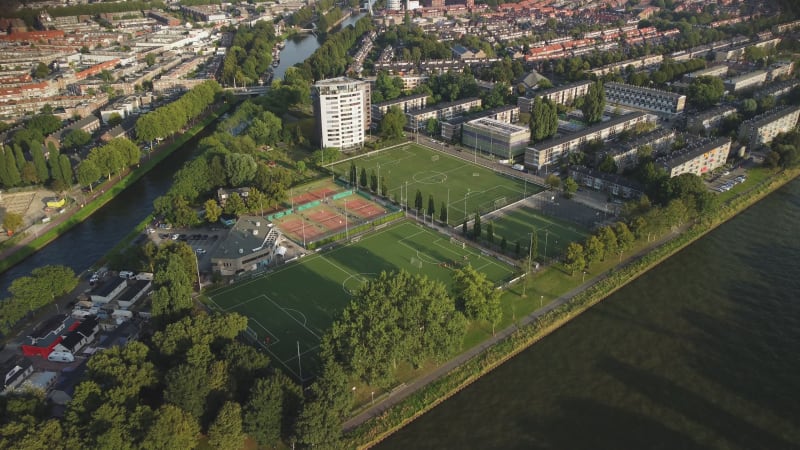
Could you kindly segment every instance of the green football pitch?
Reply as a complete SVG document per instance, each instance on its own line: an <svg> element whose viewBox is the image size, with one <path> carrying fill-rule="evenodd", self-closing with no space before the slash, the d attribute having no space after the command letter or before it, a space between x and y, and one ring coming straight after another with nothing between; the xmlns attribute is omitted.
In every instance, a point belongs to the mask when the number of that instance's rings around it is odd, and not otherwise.
<svg viewBox="0 0 800 450"><path fill-rule="evenodd" d="M501 240L504 236L511 245L520 242L521 248L525 249L529 247L531 237L529 233L536 229L538 242L537 252L539 257L546 256L552 258L564 254L569 243L582 241L590 234L587 230L572 223L559 220L540 214L536 209L526 206L505 210L490 220L493 224L495 240Z"/></svg>
<svg viewBox="0 0 800 450"><path fill-rule="evenodd" d="M435 209L434 217L439 218L442 203L449 204L447 218L448 224L457 225L472 218L477 210L483 214L542 191L542 187L498 173L478 165L411 143L409 143L330 166L334 173L342 179L349 179L351 164L355 164L359 180L362 167L369 177L374 170L375 175L386 180L389 198L414 208L417 190L421 192L423 199L423 211L427 211L429 196L433 194Z"/></svg>
<svg viewBox="0 0 800 450"><path fill-rule="evenodd" d="M367 280L377 276L380 272L404 269L415 274L423 274L450 286L453 267L469 264L497 283L512 278L515 268L483 254L478 250L410 221L404 221L363 236L359 240L323 253L310 255L277 270L209 293L208 298L220 311L234 311L249 317L250 333L272 357L297 378L307 379L318 370L317 350L320 340L335 318L347 305L353 292Z"/></svg>

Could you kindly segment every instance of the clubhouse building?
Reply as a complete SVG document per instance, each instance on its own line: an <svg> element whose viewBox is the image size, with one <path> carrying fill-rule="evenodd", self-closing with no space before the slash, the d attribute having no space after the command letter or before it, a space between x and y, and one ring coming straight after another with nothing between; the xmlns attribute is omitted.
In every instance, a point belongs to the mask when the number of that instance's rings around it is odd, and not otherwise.
<svg viewBox="0 0 800 450"><path fill-rule="evenodd" d="M241 216L211 255L212 270L224 276L230 276L244 271L253 270L270 263L273 258L281 254L281 249L278 245L278 240L282 234L265 219L258 216Z"/></svg>

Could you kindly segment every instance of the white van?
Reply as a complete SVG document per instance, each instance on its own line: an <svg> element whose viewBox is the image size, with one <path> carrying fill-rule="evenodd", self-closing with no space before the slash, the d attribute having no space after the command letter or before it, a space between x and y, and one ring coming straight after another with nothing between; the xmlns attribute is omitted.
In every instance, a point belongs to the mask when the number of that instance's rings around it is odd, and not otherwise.
<svg viewBox="0 0 800 450"><path fill-rule="evenodd" d="M136 274L130 271L120 271L118 276L124 279L129 279L134 277L135 275Z"/></svg>

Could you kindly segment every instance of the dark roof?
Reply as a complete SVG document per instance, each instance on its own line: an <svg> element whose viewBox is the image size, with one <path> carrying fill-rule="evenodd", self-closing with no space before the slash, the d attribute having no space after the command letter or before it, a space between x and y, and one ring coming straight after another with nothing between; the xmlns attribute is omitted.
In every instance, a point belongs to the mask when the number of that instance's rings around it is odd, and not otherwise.
<svg viewBox="0 0 800 450"><path fill-rule="evenodd" d="M99 287L97 291L91 294L104 297L108 295L112 292L122 283L126 282L126 280L119 277L114 277L110 280L105 282Z"/></svg>
<svg viewBox="0 0 800 450"><path fill-rule="evenodd" d="M0 370L4 378L4 388L11 384L25 373L32 364L27 358L19 357L5 363Z"/></svg>
<svg viewBox="0 0 800 450"><path fill-rule="evenodd" d="M639 112L629 114L614 118L608 121L595 124L588 127L578 132L559 137L548 139L531 146L536 149L544 149L553 147L579 138L613 126L639 117L648 115L647 113Z"/></svg>
<svg viewBox="0 0 800 450"><path fill-rule="evenodd" d="M621 175L602 172L601 171L583 166L571 166L568 170L572 173L587 175L601 179L604 181L626 187L643 193L643 188L641 184L634 180L629 179Z"/></svg>
<svg viewBox="0 0 800 450"><path fill-rule="evenodd" d="M727 137L719 137L715 139L708 139L697 141L691 145L680 150L670 155L659 158L656 162L662 165L673 167L684 163L691 160L704 153L723 145L731 143L731 139Z"/></svg>
<svg viewBox="0 0 800 450"><path fill-rule="evenodd" d="M118 296L117 301L130 301L134 296L147 287L150 281L146 280L128 280L128 287Z"/></svg>
<svg viewBox="0 0 800 450"><path fill-rule="evenodd" d="M91 335L99 323L98 317L91 315L90 316L86 316L79 326L73 331L66 335L60 343L60 345L72 351L74 351L77 344L86 337Z"/></svg>
<svg viewBox="0 0 800 450"><path fill-rule="evenodd" d="M471 97L466 99L458 100L453 102L441 103L423 109L412 111L407 112L406 114L413 115L417 115L439 110L479 100L481 100L477 97Z"/></svg>
<svg viewBox="0 0 800 450"><path fill-rule="evenodd" d="M417 94L409 96L401 97L395 99L377 103L373 103L372 106L380 107L385 106L389 106L409 101L417 100L418 99L427 97L427 94Z"/></svg>
<svg viewBox="0 0 800 450"><path fill-rule="evenodd" d="M52 316L36 328L29 336L35 339L40 339L46 336L52 332L52 330L56 328L67 319L67 314L61 314Z"/></svg>

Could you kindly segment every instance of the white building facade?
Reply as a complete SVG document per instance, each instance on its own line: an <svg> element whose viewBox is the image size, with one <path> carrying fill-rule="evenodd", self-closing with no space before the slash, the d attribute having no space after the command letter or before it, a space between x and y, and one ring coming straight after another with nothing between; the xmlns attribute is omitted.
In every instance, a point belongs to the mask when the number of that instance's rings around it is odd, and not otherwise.
<svg viewBox="0 0 800 450"><path fill-rule="evenodd" d="M333 147L344 150L357 148L363 146L365 131L371 119L370 108L370 83L343 77L318 81L314 86L314 99L315 113L317 120L317 128L322 148Z"/></svg>

